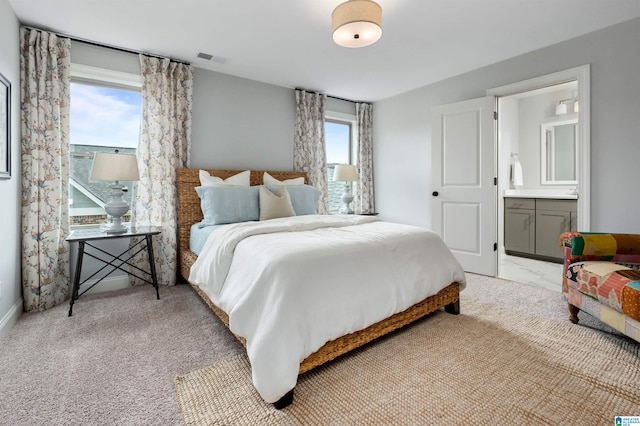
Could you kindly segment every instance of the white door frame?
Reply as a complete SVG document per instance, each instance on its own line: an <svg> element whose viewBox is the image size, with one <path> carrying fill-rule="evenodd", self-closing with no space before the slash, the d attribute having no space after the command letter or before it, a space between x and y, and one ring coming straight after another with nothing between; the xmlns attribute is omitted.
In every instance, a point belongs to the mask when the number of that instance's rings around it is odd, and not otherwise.
<svg viewBox="0 0 640 426"><path fill-rule="evenodd" d="M578 99L580 106L578 125L579 138L578 145L578 160L577 164L578 180L578 192L579 196L577 201L578 215L578 231L590 231L590 110L590 64L581 66L530 79L494 88L487 90L487 95L492 95L496 97L503 97L571 81L578 80Z"/></svg>

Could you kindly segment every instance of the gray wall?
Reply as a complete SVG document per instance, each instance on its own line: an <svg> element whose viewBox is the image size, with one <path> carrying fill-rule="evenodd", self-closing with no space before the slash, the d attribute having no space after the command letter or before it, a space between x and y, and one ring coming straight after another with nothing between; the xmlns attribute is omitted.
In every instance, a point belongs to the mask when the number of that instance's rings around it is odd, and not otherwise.
<svg viewBox="0 0 640 426"><path fill-rule="evenodd" d="M640 180L640 168L637 163L640 156L640 115L640 85L637 80L640 73L640 56L638 48L640 37L640 18L630 21L442 81L376 103L374 110L374 164L376 187L376 205L383 219L431 227L430 201L432 189L431 176L431 108L438 105L485 96L488 89L591 63L591 231L640 233L640 221L636 218L640 207L637 184Z"/></svg>
<svg viewBox="0 0 640 426"><path fill-rule="evenodd" d="M197 68L194 71L193 119L191 166L197 168L283 170L293 170L293 146L296 109L294 90ZM355 114L355 103L332 98L327 98L327 110L344 113Z"/></svg>
<svg viewBox="0 0 640 426"><path fill-rule="evenodd" d="M293 142L295 118L295 99L293 90L250 80L196 68L194 74L192 147L191 152L191 167L199 168L293 170Z"/></svg>
<svg viewBox="0 0 640 426"><path fill-rule="evenodd" d="M11 163L12 175L10 180L0 180L0 199L2 203L0 210L0 239L2 246L0 257L0 325L12 308L21 299L20 266L21 253L20 211L21 202L20 167L20 139L19 108L20 104L19 61L19 24L16 16L7 0L0 0L0 71L11 83L12 94L11 115Z"/></svg>
<svg viewBox="0 0 640 426"><path fill-rule="evenodd" d="M559 116L555 116L555 106L560 100L571 98L571 90L566 90L540 94L536 96L527 97L519 100L519 118L520 124L519 149L513 152L519 152L519 157L523 170L523 186L519 189L568 189L577 185L541 185L541 133L540 128L541 124L565 120L578 117L573 113ZM573 104L569 104L568 108L573 108Z"/></svg>

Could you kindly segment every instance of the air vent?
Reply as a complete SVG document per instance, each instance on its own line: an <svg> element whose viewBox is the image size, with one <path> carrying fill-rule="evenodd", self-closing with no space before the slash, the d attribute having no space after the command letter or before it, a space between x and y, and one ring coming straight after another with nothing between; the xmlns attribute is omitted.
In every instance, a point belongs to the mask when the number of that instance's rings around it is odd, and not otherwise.
<svg viewBox="0 0 640 426"><path fill-rule="evenodd" d="M223 64L227 61L227 59L222 57L216 56L209 54L201 52L196 56L199 58L207 60L211 60L218 63Z"/></svg>
<svg viewBox="0 0 640 426"><path fill-rule="evenodd" d="M201 52L199 53L198 53L197 57L203 59L207 60L211 60L213 57L213 55Z"/></svg>

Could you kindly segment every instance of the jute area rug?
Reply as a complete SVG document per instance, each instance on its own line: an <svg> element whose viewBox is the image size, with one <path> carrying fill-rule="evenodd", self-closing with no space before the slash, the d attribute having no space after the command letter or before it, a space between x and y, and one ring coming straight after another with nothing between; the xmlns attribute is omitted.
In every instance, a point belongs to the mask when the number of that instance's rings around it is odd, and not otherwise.
<svg viewBox="0 0 640 426"><path fill-rule="evenodd" d="M189 425L240 424L244 425L339 424L434 424L547 424L602 425L615 424L614 416L640 416L640 344L630 340L620 340L600 331L525 313L477 300L463 300L461 315L455 316L439 312L300 377L292 405L280 411L265 403L253 388L250 367L245 355L236 356L201 370L176 378L176 388L185 423Z"/></svg>

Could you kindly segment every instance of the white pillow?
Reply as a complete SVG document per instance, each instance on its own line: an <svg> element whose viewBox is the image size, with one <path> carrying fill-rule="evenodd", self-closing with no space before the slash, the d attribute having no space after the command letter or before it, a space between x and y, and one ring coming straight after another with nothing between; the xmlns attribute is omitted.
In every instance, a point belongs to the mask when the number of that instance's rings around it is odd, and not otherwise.
<svg viewBox="0 0 640 426"><path fill-rule="evenodd" d="M220 177L211 176L208 172L203 170L199 170L199 176L200 182L202 186L227 186L231 185L236 186L250 186L250 169L232 176L226 179L218 178Z"/></svg>
<svg viewBox="0 0 640 426"><path fill-rule="evenodd" d="M288 192L284 186L276 193L274 193L264 186L260 186L259 192L260 206L260 221L265 220L283 217L288 217L296 215L292 205L290 197Z"/></svg>
<svg viewBox="0 0 640 426"><path fill-rule="evenodd" d="M266 172L263 175L263 184L266 185L303 185L305 178L303 177L289 179L281 181L273 177Z"/></svg>

